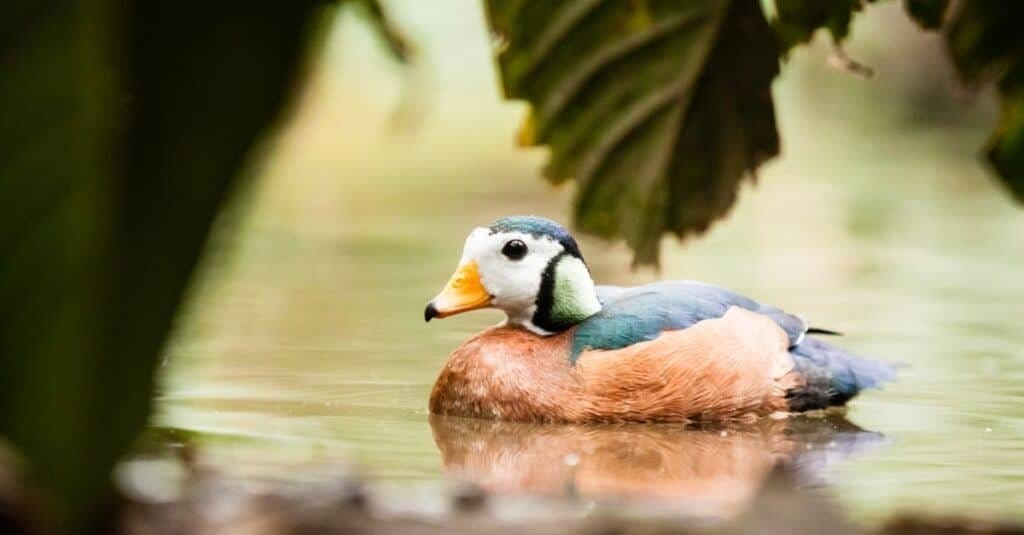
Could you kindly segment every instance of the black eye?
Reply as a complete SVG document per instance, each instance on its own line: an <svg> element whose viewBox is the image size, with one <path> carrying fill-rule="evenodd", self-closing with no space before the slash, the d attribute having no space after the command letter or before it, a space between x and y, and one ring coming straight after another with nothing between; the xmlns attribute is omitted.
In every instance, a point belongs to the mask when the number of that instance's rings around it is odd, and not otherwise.
<svg viewBox="0 0 1024 535"><path fill-rule="evenodd" d="M520 260L527 254L528 250L527 245L521 240L516 239L508 241L503 247L502 252L503 255L512 260Z"/></svg>

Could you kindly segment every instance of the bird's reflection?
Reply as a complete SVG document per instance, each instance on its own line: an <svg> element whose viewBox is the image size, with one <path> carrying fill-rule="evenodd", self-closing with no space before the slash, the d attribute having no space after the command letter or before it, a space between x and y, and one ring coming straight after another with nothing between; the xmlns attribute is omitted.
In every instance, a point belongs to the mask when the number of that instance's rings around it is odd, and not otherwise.
<svg viewBox="0 0 1024 535"><path fill-rule="evenodd" d="M823 417L798 417L780 420L766 419L751 425L695 429L663 424L575 425L535 424L433 416L429 420L448 475L454 479L470 482L492 492L544 494L605 500L639 500L685 504L687 509L725 517L740 511L755 494L774 465L782 460L796 467L800 476L816 482L824 481L831 463L884 440L881 435L858 428L840 415Z"/></svg>

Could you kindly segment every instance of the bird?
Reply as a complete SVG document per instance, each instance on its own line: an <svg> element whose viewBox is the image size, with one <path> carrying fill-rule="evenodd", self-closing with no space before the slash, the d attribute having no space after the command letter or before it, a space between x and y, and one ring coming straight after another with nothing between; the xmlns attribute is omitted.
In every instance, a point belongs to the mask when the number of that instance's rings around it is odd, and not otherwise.
<svg viewBox="0 0 1024 535"><path fill-rule="evenodd" d="M864 389L876 388L895 378L893 365L856 356L820 338L837 332L811 327L803 316L792 314L715 285L689 280L667 280L631 287L596 285L575 238L560 224L539 216L508 216L472 230L466 240L458 267L440 293L427 303L423 317L427 321L485 308L499 308L507 317L500 323L473 336L450 353L431 391L428 408L432 414L514 421L579 423L596 422L676 422L698 424L754 420L843 406Z"/></svg>

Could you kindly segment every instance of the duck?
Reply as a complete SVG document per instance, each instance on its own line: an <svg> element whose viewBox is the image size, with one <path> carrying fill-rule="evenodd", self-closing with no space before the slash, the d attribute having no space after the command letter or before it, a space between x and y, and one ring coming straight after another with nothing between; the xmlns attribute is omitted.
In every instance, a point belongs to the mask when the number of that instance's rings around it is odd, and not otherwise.
<svg viewBox="0 0 1024 535"><path fill-rule="evenodd" d="M527 422L675 422L697 424L743 421L841 407L865 389L876 388L895 378L891 364L855 356L822 338L840 333L811 326L803 316L765 305L726 288L691 280L667 280L631 287L596 285L575 238L559 223L539 216L509 216L470 231L455 273L425 308L425 321L492 307L505 312L505 320L471 337L449 355L428 397L431 414Z"/></svg>

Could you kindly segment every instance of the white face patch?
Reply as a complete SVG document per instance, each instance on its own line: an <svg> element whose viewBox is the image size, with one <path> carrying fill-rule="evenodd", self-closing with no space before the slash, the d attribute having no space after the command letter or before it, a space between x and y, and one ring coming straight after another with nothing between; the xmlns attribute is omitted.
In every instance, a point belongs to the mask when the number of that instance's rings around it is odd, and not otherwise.
<svg viewBox="0 0 1024 535"><path fill-rule="evenodd" d="M549 237L536 237L530 234L518 232L493 232L487 228L482 227L474 230L467 239L464 248L461 265L474 260L477 264L482 285L493 298L492 305L506 312L511 322L528 326L536 308L535 302L540 288L542 275L550 261L565 249L561 244ZM518 261L510 259L501 253L504 245L515 238L527 244L528 253Z"/></svg>

